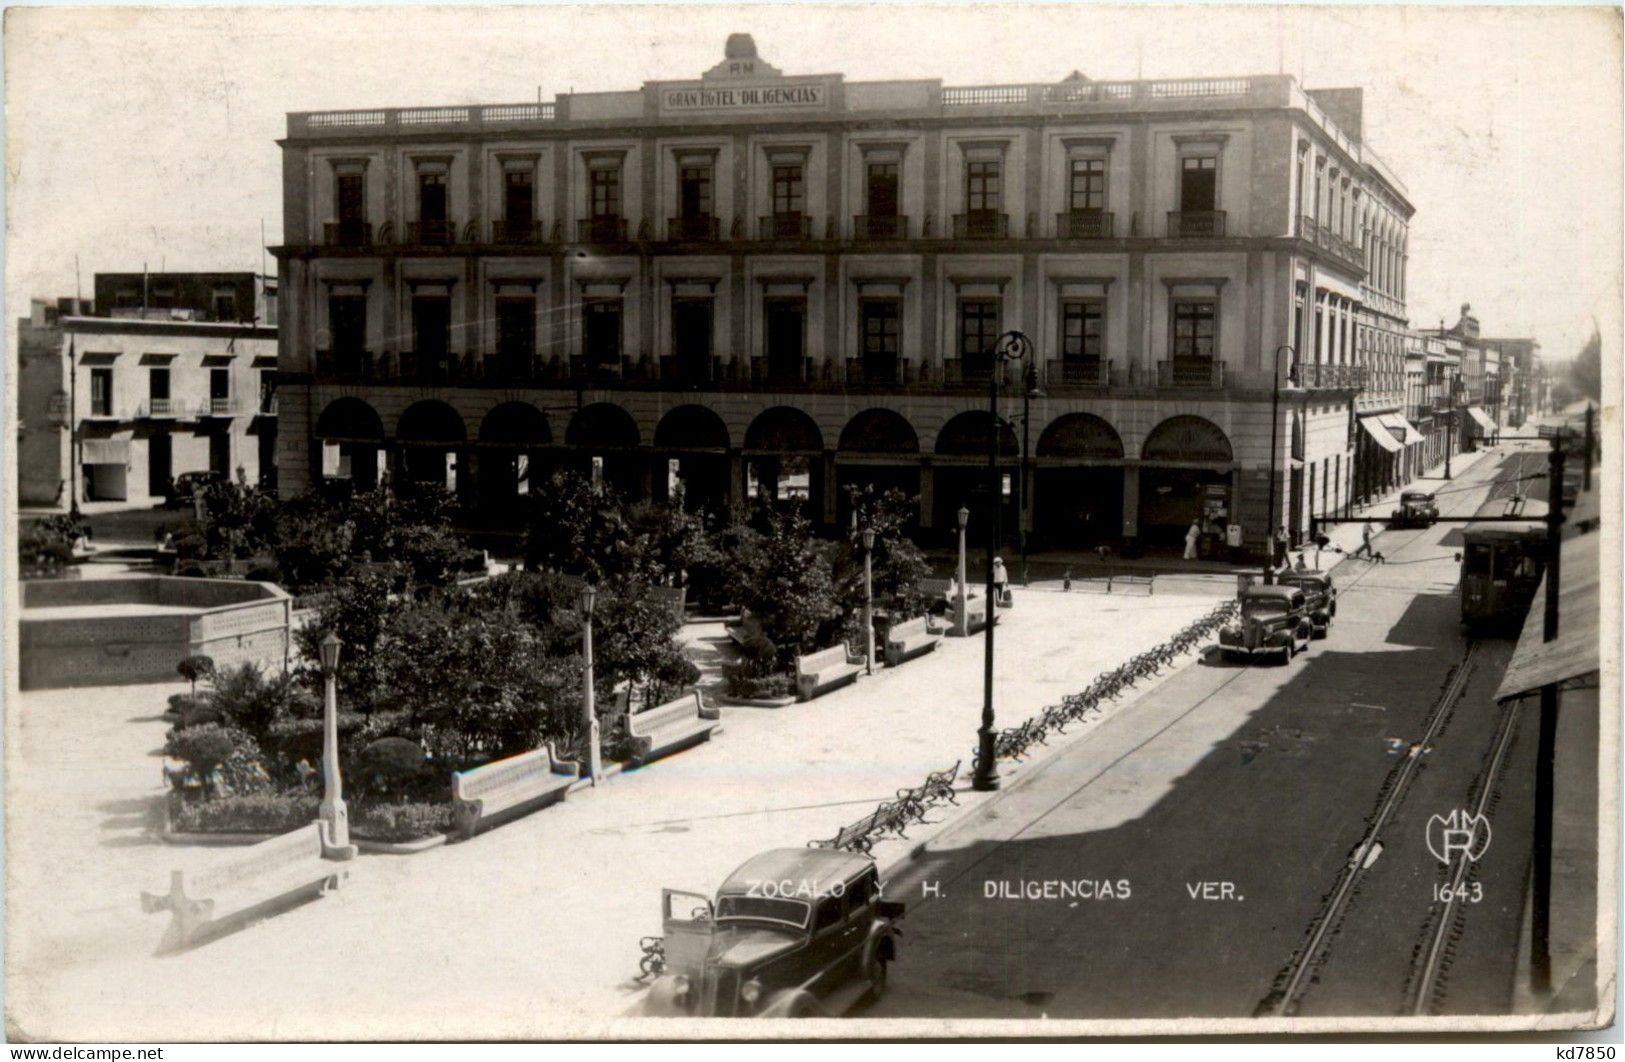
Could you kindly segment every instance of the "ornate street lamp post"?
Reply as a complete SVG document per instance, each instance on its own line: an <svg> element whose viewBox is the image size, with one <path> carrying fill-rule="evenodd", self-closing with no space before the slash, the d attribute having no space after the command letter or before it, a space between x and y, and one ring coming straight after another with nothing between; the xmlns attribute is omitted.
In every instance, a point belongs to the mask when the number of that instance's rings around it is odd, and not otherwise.
<svg viewBox="0 0 1625 1062"><path fill-rule="evenodd" d="M1036 359L1030 359L1025 373L1022 412L1022 433L1020 463L1018 471L1018 545L1021 567L1021 582L1024 587L1028 585L1028 574L1026 524L1029 518L1031 477L1029 454L1030 424L1030 402L1034 399L1045 397L1045 393L1039 385L1036 367Z"/></svg>
<svg viewBox="0 0 1625 1062"><path fill-rule="evenodd" d="M865 674L872 674L875 651L873 620L872 575L872 555L875 539L874 529L865 527L861 535L864 552L864 589L865 595L864 618L865 642Z"/></svg>
<svg viewBox="0 0 1625 1062"><path fill-rule="evenodd" d="M342 848L348 846L347 808L342 794L342 780L338 755L336 691L337 670L342 641L331 629L319 643L320 662L325 682L323 746L323 768L324 792L319 807L319 818L327 824L330 846Z"/></svg>
<svg viewBox="0 0 1625 1062"><path fill-rule="evenodd" d="M967 593L966 534L970 513L967 507L962 505L957 512L958 536L957 597L955 603L955 633L959 636L968 637Z"/></svg>
<svg viewBox="0 0 1625 1062"><path fill-rule="evenodd" d="M1292 345L1284 344L1276 348L1273 364L1271 417L1271 442L1269 458L1267 515L1266 532L1267 537L1266 560L1262 575L1265 584L1274 583L1277 538L1276 527L1283 526L1276 508L1276 477L1280 470L1278 463L1279 405L1281 373L1280 368L1280 356L1283 350L1291 352L1295 362L1297 355Z"/></svg>
<svg viewBox="0 0 1625 1062"><path fill-rule="evenodd" d="M993 369L989 378L989 398L987 487L989 523L986 552L984 651L984 699L981 723L978 733L978 751L972 785L978 791L997 790L999 786L995 757L993 686L994 678L994 629L996 625L996 605L993 567L1000 525L1000 483L997 465L1000 437L997 403L1000 378L1004 362L1031 363L1032 343L1021 331L1010 331L1003 334L995 344Z"/></svg>
<svg viewBox="0 0 1625 1062"><path fill-rule="evenodd" d="M601 774L600 728L595 709L593 651L593 619L596 597L596 588L589 582L583 589L581 599L583 622L584 678L583 701L585 722L587 727L589 767L591 783L595 788Z"/></svg>

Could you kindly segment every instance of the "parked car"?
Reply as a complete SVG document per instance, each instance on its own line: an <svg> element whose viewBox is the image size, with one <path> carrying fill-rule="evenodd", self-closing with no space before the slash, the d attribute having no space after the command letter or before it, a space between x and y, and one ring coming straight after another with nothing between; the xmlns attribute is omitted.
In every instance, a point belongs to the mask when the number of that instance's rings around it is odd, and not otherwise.
<svg viewBox="0 0 1625 1062"><path fill-rule="evenodd" d="M1337 614L1336 592L1331 574L1318 570L1294 570L1281 573L1279 580L1280 585L1294 586L1303 591L1315 638L1328 635L1331 619Z"/></svg>
<svg viewBox="0 0 1625 1062"><path fill-rule="evenodd" d="M1282 663L1288 662L1299 651L1308 647L1313 631L1305 594L1296 585L1251 585L1240 592L1241 614L1237 621L1222 628L1218 634L1222 654L1227 657L1279 654Z"/></svg>
<svg viewBox="0 0 1625 1062"><path fill-rule="evenodd" d="M1406 491L1401 494L1399 506L1393 511L1390 521L1391 528L1424 528L1432 526L1438 516L1438 511L1435 494L1424 491Z"/></svg>
<svg viewBox="0 0 1625 1062"><path fill-rule="evenodd" d="M226 477L215 471L189 471L176 476L166 504L170 507L183 507L192 504L195 494L201 489L209 485L225 482Z"/></svg>
<svg viewBox="0 0 1625 1062"><path fill-rule="evenodd" d="M699 893L662 889L665 967L651 989L644 1010L649 1015L783 1017L837 1016L866 995L880 995L886 984L888 964L896 958L903 903L883 900L876 863L868 856L828 848L773 849L753 857L732 873L718 890L714 901Z"/></svg>

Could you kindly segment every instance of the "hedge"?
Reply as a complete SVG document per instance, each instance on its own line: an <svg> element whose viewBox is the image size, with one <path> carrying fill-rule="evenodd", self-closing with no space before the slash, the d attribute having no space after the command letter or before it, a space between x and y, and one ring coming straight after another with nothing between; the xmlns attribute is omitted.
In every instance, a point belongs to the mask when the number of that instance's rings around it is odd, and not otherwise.
<svg viewBox="0 0 1625 1062"><path fill-rule="evenodd" d="M177 793L170 798L171 829L187 833L283 833L302 828L318 818L320 798L316 793L266 793L236 794L195 801L186 800ZM452 807L448 804L414 803L392 804L348 804L350 833L357 838L393 843L407 842L450 831L452 824Z"/></svg>

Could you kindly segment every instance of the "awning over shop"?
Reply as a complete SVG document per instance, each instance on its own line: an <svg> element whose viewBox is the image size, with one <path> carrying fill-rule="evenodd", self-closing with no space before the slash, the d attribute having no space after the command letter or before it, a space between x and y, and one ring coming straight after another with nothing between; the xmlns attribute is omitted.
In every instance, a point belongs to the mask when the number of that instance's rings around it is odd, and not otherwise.
<svg viewBox="0 0 1625 1062"><path fill-rule="evenodd" d="M1543 686L1581 681L1599 671L1600 631L1600 534L1592 533L1573 537L1562 542L1558 632L1556 640L1544 642L1544 606L1547 584L1544 578L1532 602L1520 637L1496 695L1498 702L1535 693Z"/></svg>
<svg viewBox="0 0 1625 1062"><path fill-rule="evenodd" d="M1481 407L1475 406L1469 406L1466 411L1472 419L1477 424L1484 434L1492 435L1498 433L1499 429L1493 419L1489 417Z"/></svg>
<svg viewBox="0 0 1625 1062"><path fill-rule="evenodd" d="M104 464L127 465L129 461L129 439L86 439L81 442L81 464Z"/></svg>
<svg viewBox="0 0 1625 1062"><path fill-rule="evenodd" d="M1395 437L1390 427L1377 416L1363 416L1359 418L1362 426L1377 444L1387 452L1396 453L1403 449L1402 445Z"/></svg>
<svg viewBox="0 0 1625 1062"><path fill-rule="evenodd" d="M1421 431L1400 414L1396 413L1381 414L1381 419L1390 427L1398 430L1403 435L1403 445L1407 446L1423 442L1425 438Z"/></svg>

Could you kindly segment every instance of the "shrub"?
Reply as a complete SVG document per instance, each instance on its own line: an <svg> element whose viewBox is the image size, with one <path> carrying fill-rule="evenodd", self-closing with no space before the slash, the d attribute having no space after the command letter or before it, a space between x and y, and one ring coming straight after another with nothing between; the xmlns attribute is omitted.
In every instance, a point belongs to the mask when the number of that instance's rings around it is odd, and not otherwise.
<svg viewBox="0 0 1625 1062"><path fill-rule="evenodd" d="M205 801L185 801L172 796L170 805L171 827L180 832L260 832L283 833L306 826L318 818L320 796L307 793L264 792L232 794Z"/></svg>
<svg viewBox="0 0 1625 1062"><path fill-rule="evenodd" d="M450 831L453 821L451 804L413 802L409 803L363 803L350 806L350 829L354 836L387 843L400 843L424 838Z"/></svg>
<svg viewBox="0 0 1625 1062"><path fill-rule="evenodd" d="M181 784L187 788L198 786L206 796L217 798L222 795L258 792L269 788L271 784L259 746L252 737L242 731L215 723L204 723L197 726L172 728L166 739L165 756L187 763L187 773Z"/></svg>
<svg viewBox="0 0 1625 1062"><path fill-rule="evenodd" d="M201 705L197 697L192 694L176 693L167 698L169 707L165 714L177 720L184 719L198 710Z"/></svg>
<svg viewBox="0 0 1625 1062"><path fill-rule="evenodd" d="M181 677L187 681L191 687L190 691L194 698L196 693L196 683L198 679L207 677L213 674L215 666L211 657L200 654L194 654L186 657L177 664L177 671Z"/></svg>
<svg viewBox="0 0 1625 1062"><path fill-rule="evenodd" d="M793 694L795 690L794 677L788 674L778 673L761 676L749 675L739 664L728 664L723 667L725 693L732 697L747 699L761 699L782 697Z"/></svg>
<svg viewBox="0 0 1625 1062"><path fill-rule="evenodd" d="M311 691L299 685L295 676L278 671L268 674L255 663L244 663L237 667L212 674L211 687L203 702L229 724L246 732L258 740L266 739L275 723L288 718L309 717L319 713L319 705Z"/></svg>
<svg viewBox="0 0 1625 1062"><path fill-rule="evenodd" d="M400 737L386 737L374 741L364 747L356 758L355 772L357 792L398 799L425 773L427 762L424 751L416 742Z"/></svg>
<svg viewBox="0 0 1625 1062"><path fill-rule="evenodd" d="M249 581L277 583L282 582L282 573L275 561L265 558L257 558L251 562L246 571L245 578Z"/></svg>

